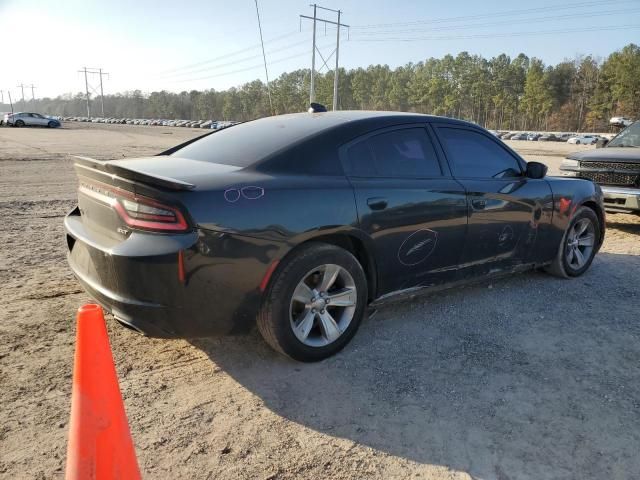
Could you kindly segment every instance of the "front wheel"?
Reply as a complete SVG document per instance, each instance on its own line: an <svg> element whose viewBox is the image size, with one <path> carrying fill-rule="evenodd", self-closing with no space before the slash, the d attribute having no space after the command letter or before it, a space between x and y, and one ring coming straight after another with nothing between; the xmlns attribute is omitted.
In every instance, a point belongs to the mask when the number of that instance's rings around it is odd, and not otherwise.
<svg viewBox="0 0 640 480"><path fill-rule="evenodd" d="M307 362L318 361L337 353L349 342L357 330L365 312L367 300L367 281L361 265L353 255L344 249L331 245L319 243L309 243L295 252L280 265L267 292L257 319L258 328L267 343L276 350L296 360Z"/></svg>
<svg viewBox="0 0 640 480"><path fill-rule="evenodd" d="M600 244L601 234L599 220L595 212L587 207L581 207L575 213L564 235L556 257L551 265L546 268L547 272L560 277L567 278L580 276L588 269L591 264Z"/></svg>
<svg viewBox="0 0 640 480"><path fill-rule="evenodd" d="M48 128L54 128L56 126L55 122L51 121L48 124Z"/></svg>

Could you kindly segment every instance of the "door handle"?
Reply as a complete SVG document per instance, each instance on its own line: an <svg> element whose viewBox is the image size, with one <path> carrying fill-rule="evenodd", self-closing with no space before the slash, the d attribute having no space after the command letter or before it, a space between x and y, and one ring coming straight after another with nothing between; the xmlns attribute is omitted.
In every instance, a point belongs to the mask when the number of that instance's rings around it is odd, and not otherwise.
<svg viewBox="0 0 640 480"><path fill-rule="evenodd" d="M477 210L481 210L485 209L487 203L486 200L478 199L474 200L473 199L471 203L473 207L473 208Z"/></svg>
<svg viewBox="0 0 640 480"><path fill-rule="evenodd" d="M369 206L371 210L382 210L386 208L388 203L386 198L380 197L373 197L367 199L367 205Z"/></svg>

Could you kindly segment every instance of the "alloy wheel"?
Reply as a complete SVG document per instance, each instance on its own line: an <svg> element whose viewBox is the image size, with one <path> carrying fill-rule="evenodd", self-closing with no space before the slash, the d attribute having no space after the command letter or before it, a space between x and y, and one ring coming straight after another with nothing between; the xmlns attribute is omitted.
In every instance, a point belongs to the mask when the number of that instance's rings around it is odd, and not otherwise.
<svg viewBox="0 0 640 480"><path fill-rule="evenodd" d="M357 291L354 279L346 269L338 265L332 264L326 264L315 268L307 273L298 284L293 293L290 305L290 325L297 339L305 345L313 347L323 347L336 341L347 329L353 319L357 303Z"/></svg>
<svg viewBox="0 0 640 480"><path fill-rule="evenodd" d="M574 270L579 270L588 262L592 255L595 243L595 228L592 222L589 218L582 218L573 225L567 235L565 251L566 261L570 268Z"/></svg>

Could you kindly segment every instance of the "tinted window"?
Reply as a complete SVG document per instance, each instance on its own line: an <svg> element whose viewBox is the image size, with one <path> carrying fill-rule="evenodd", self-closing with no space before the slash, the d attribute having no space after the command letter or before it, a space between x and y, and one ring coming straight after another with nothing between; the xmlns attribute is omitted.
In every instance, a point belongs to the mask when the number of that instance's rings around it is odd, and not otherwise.
<svg viewBox="0 0 640 480"><path fill-rule="evenodd" d="M265 158L298 142L346 121L337 115L320 115L294 114L268 117L223 129L196 141L174 152L172 156L241 167L246 167L254 164Z"/></svg>
<svg viewBox="0 0 640 480"><path fill-rule="evenodd" d="M448 128L438 128L438 131L444 142L450 164L454 175L461 177L492 178L515 177L521 175L521 170L517 160L497 143L480 133L462 129Z"/></svg>
<svg viewBox="0 0 640 480"><path fill-rule="evenodd" d="M346 152L348 173L355 176L408 178L441 176L441 171L434 148L423 128L411 128L391 131L370 137L349 147Z"/></svg>

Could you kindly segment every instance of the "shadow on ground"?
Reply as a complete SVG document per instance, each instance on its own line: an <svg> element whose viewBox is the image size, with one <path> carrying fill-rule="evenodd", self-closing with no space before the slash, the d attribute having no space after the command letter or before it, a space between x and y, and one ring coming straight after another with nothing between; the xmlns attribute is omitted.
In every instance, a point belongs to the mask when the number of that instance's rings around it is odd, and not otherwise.
<svg viewBox="0 0 640 480"><path fill-rule="evenodd" d="M339 355L318 364L299 364L273 353L255 333L247 337L192 341L242 386L261 398L267 407L284 418L330 436L346 438L381 451L419 463L444 465L478 478L630 478L640 470L640 392L639 387L640 329L638 323L640 256L600 253L589 272L577 280L559 280L540 273L529 273L486 284L438 293L381 308L374 317L366 320L351 344Z"/></svg>

